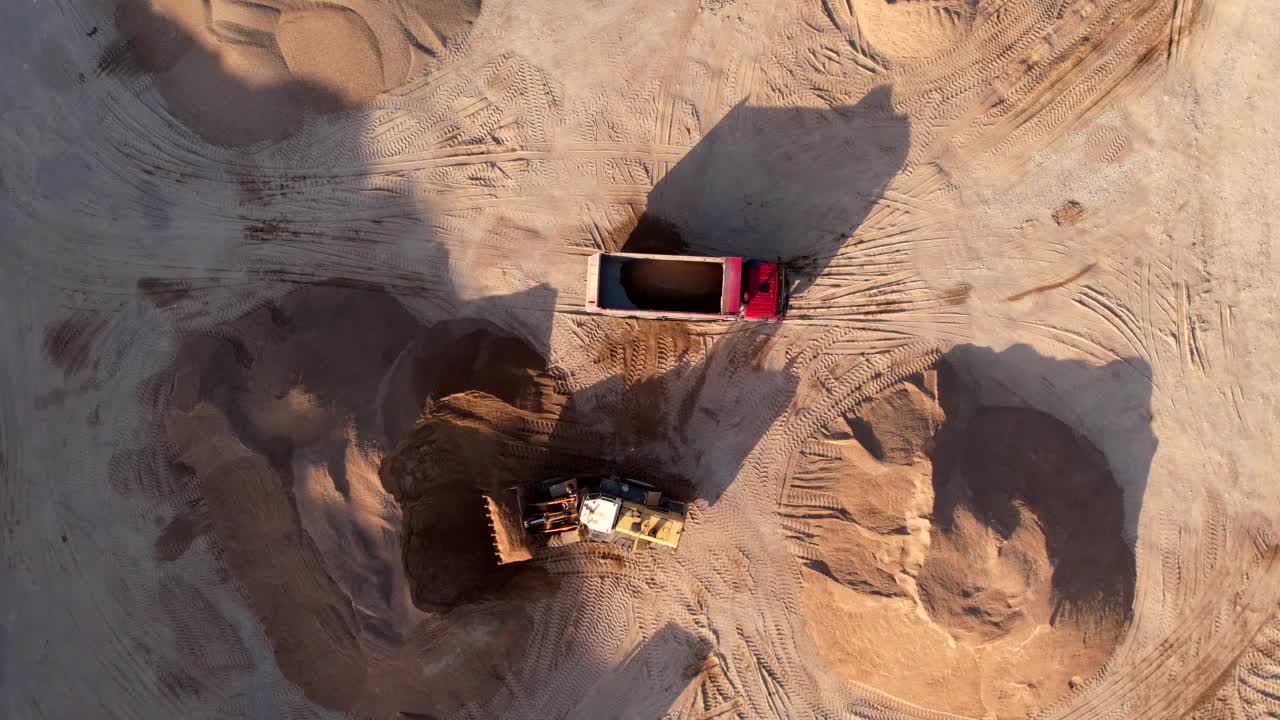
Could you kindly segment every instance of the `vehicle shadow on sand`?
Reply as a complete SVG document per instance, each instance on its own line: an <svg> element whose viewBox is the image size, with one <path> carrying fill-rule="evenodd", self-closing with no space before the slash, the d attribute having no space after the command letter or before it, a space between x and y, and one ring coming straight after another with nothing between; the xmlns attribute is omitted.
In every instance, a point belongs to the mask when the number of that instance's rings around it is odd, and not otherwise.
<svg viewBox="0 0 1280 720"><path fill-rule="evenodd" d="M732 255L769 260L780 259L793 270L794 291L803 291L812 283L863 221L905 163L911 132L908 117L893 110L891 87L879 85L853 105L824 108L753 107L744 101L734 106L706 135L655 184L637 229L642 232L620 248L632 252L662 252L661 231L665 223L677 227L683 245L691 254Z"/></svg>

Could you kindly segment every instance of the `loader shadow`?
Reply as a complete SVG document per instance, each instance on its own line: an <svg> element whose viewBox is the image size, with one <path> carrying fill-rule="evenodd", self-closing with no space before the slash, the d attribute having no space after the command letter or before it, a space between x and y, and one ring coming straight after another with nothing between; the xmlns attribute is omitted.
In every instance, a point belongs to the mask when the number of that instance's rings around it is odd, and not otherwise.
<svg viewBox="0 0 1280 720"><path fill-rule="evenodd" d="M572 395L552 436L553 460L557 468L585 463L594 472L627 474L655 485L659 490L682 501L715 504L736 479L746 459L795 394L797 377L786 369L776 370L760 368L759 360L773 342L777 326L764 326L728 335L716 341L702 361L692 364L677 362L670 370L638 376L616 375ZM684 327L670 323L670 335L658 334L654 344L685 340ZM632 341L625 333L616 341L623 347Z"/></svg>
<svg viewBox="0 0 1280 720"><path fill-rule="evenodd" d="M594 720L607 711L609 717L621 720L647 720L660 717L684 705L681 701L697 690L696 686L709 664L714 665L712 650L707 643L675 624L666 624L631 652L621 666L598 678L581 694L575 705L564 717L568 720Z"/></svg>
<svg viewBox="0 0 1280 720"><path fill-rule="evenodd" d="M906 161L911 135L908 117L893 110L890 86L878 86L853 105L827 109L754 107L740 102L655 184L640 222L621 249L632 252L687 252L709 255L736 255L770 260L779 258L792 267L797 292L809 287L864 219Z"/></svg>

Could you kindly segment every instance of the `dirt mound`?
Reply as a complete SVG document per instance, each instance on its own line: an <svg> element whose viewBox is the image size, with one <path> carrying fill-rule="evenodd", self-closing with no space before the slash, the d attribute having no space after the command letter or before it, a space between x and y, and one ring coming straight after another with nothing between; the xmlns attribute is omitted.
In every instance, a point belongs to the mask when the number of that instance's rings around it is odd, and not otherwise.
<svg viewBox="0 0 1280 720"><path fill-rule="evenodd" d="M510 583L530 569L499 565L485 509L488 497L502 496L515 486L526 485L553 475L578 472L592 474L629 470L625 462L615 462L611 450L617 441L603 429L606 417L578 409L547 388L537 403L526 393L527 410L483 392L464 392L435 401L407 439L383 460L379 472L383 486L395 499L404 515L401 529L405 567L415 605L425 608L447 608L481 599L511 596ZM688 489L660 474L646 472L642 475L665 491L687 497Z"/></svg>
<svg viewBox="0 0 1280 720"><path fill-rule="evenodd" d="M289 72L305 86L324 89L310 97L310 104L317 109L334 111L366 102L384 87L383 66L378 39L363 18L355 12L339 6L283 12L276 30L276 39Z"/></svg>
<svg viewBox="0 0 1280 720"><path fill-rule="evenodd" d="M423 328L394 297L378 291L320 286L303 289L204 335L185 337L178 351L166 429L176 462L198 479L191 512L179 515L160 535L155 552L164 561L178 561L199 534L209 533L270 639L280 669L314 701L329 708L380 716L408 707L444 714L491 695L498 683L494 671L524 636L524 610L517 604L499 603L455 621L422 615L409 601L412 586L397 539L402 512L387 496L377 475L381 452L405 434L441 390L477 386L504 398L494 403L522 402L521 382L551 384L539 370L546 364L533 350L482 322L458 320ZM471 533L487 544L479 501L465 485L434 498L431 531L447 538L454 553L437 553L444 576L478 572L489 553L471 557L466 551ZM477 671L472 680L428 680L455 665ZM428 653L445 664L425 672L415 658ZM402 554L412 558L418 537L409 535ZM453 692L428 694L423 689L447 686ZM519 584L510 588L515 597L523 597Z"/></svg>
<svg viewBox="0 0 1280 720"><path fill-rule="evenodd" d="M480 13L483 0L405 0L398 4L398 16L406 29L420 45L434 54L440 54L447 48L463 40Z"/></svg>
<svg viewBox="0 0 1280 720"><path fill-rule="evenodd" d="M892 388L801 452L785 493L782 514L793 532L793 547L814 573L806 583L803 599L820 655L835 671L922 705L956 713L1025 716L1068 692L1071 677L1089 677L1106 661L1128 623L1135 579L1134 557L1122 537L1122 497L1100 452L1059 420L1033 409L979 406L945 365ZM833 623L842 623L842 632L830 632Z"/></svg>
<svg viewBox="0 0 1280 720"><path fill-rule="evenodd" d="M157 85L172 113L206 140L221 145L239 146L287 137L300 126L304 111L334 112L357 107L381 93L404 84L415 61L415 47L435 58L463 39L480 11L480 0L425 2L339 4L299 8L284 2L241 3L234 0L118 0L115 22L139 68L159 75Z"/></svg>
<svg viewBox="0 0 1280 720"><path fill-rule="evenodd" d="M852 14L852 23L871 52L893 59L912 60L933 57L951 48L968 34L976 14L977 0L939 0L895 2L891 0L856 0L849 4Z"/></svg>
<svg viewBox="0 0 1280 720"><path fill-rule="evenodd" d="M920 595L931 616L956 634L986 640L1002 637L1024 626L1068 627L1086 636L1115 638L1128 618L1134 579L1134 559L1120 539L1123 527L1122 497L1099 451L1054 417L1027 408L979 408L963 427L940 435L934 468L935 494L933 544L919 578Z"/></svg>
<svg viewBox="0 0 1280 720"><path fill-rule="evenodd" d="M416 606L444 608L491 596L504 588L522 568L498 565L485 517L483 492L501 493L511 486L536 481L545 471L533 448L547 437L545 430L554 415L524 411L485 393L473 392L448 397L435 404L407 440L386 457L379 470L383 485L399 504L403 517L401 532L405 567Z"/></svg>

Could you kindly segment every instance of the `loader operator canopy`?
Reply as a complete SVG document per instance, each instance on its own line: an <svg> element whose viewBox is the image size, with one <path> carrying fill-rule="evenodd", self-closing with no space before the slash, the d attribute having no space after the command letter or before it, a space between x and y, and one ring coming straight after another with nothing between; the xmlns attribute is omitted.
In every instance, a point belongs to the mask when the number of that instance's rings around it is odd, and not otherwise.
<svg viewBox="0 0 1280 720"><path fill-rule="evenodd" d="M616 532L635 539L659 544L673 549L677 547L684 527L684 519L682 515L645 506L625 500L622 504L621 516L615 527Z"/></svg>
<svg viewBox="0 0 1280 720"><path fill-rule="evenodd" d="M600 496L586 498L582 504L580 514L580 522L591 531L605 534L612 533L621 507L621 501L615 498Z"/></svg>
<svg viewBox="0 0 1280 720"><path fill-rule="evenodd" d="M677 550L686 520L688 504L663 495L654 485L616 475L590 475L567 478L556 476L528 486L516 486L506 493L484 493L491 535L499 564L527 561L541 548L561 547L585 540L612 544L634 549L647 543Z"/></svg>

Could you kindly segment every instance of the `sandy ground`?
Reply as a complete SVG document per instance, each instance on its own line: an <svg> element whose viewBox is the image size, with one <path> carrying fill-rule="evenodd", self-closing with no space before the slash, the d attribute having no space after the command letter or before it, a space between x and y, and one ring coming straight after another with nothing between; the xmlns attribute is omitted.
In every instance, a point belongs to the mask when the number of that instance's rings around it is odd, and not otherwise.
<svg viewBox="0 0 1280 720"><path fill-rule="evenodd" d="M0 225L3 241L0 374L0 685L6 717L257 718L1266 718L1280 713L1280 505L1278 425L1276 180L1280 9L1258 0L706 0L670 3L479 0L60 0L7 3L0 17ZM624 553L588 544L551 549L515 569L492 565L479 491L560 468L624 467L693 501L680 552ZM582 314L585 258L600 249L785 257L798 278L789 321L775 326L648 324Z"/></svg>

